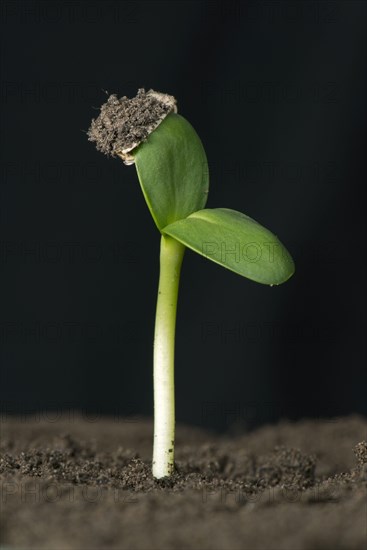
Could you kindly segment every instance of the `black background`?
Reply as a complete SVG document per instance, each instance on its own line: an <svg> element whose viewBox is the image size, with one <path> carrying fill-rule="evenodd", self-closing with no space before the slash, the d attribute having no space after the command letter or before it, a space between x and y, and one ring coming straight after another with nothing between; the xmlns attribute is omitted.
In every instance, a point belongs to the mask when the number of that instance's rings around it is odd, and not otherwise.
<svg viewBox="0 0 367 550"><path fill-rule="evenodd" d="M99 154L84 133L109 92L132 97L140 86L176 95L180 113L191 122L204 143L212 176L208 207L230 207L246 213L274 231L291 251L296 263L296 275L278 289L252 283L188 251L184 260L178 312L176 359L177 420L218 429L253 426L284 417L329 417L354 412L365 413L365 222L364 186L365 176L365 3L361 1L230 1L104 2L3 2L1 9L2 38L1 227L1 398L3 412L55 411L79 409L83 414L152 415L152 342L158 273L159 236L142 197L134 168Z"/></svg>

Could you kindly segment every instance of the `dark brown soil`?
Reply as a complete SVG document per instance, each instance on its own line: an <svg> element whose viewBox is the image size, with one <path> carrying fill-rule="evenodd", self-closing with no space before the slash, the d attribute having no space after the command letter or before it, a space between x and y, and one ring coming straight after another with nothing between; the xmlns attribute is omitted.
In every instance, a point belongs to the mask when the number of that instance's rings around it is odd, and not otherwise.
<svg viewBox="0 0 367 550"><path fill-rule="evenodd" d="M153 481L150 470L152 426L149 421L107 419L95 421L72 414L55 420L42 414L32 418L4 418L1 424L1 548L63 550L75 549L182 550L363 550L366 546L367 420L357 416L326 421L307 420L294 423L284 422L232 437L222 436L183 426L177 426L176 449L176 474L169 480Z"/></svg>
<svg viewBox="0 0 367 550"><path fill-rule="evenodd" d="M125 150L130 150L147 139L149 135L169 113L174 111L175 97L150 90L146 93L142 87L135 97L130 99L125 96L119 99L116 94L110 95L106 103L101 106L100 113L97 119L93 119L87 134L90 141L95 142L97 149L107 155L114 156L118 155Z"/></svg>

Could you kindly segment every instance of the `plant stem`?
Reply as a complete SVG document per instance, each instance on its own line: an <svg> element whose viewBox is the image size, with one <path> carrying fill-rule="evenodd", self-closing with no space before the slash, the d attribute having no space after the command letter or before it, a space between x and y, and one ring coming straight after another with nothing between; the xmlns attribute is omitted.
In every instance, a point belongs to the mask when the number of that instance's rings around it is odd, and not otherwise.
<svg viewBox="0 0 367 550"><path fill-rule="evenodd" d="M175 408L174 385L174 355L175 333L177 302L180 274L185 246L169 236L162 235L161 239L160 262L160 273L156 313L156 319L154 341L154 433L153 456L153 476L158 479L172 474L174 469Z"/></svg>

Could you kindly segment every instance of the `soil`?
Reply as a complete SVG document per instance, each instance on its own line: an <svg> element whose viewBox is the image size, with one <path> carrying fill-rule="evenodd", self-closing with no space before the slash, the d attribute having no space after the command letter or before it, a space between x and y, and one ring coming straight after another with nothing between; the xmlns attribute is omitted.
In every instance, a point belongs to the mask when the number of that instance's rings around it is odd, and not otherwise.
<svg viewBox="0 0 367 550"><path fill-rule="evenodd" d="M143 419L87 418L73 413L63 417L47 415L19 418L5 417L1 423L1 549L91 550L95 549L164 550L357 550L366 548L367 420L358 416L325 420L304 420L293 423L285 421L246 433L220 435L192 427L177 425L176 450L176 473L169 479L154 481L151 475L152 422Z"/></svg>
<svg viewBox="0 0 367 550"><path fill-rule="evenodd" d="M90 141L95 142L97 149L107 155L114 156L130 151L142 142L146 140L149 135L162 121L169 113L177 110L175 97L152 90L146 91L141 87L135 97L130 99L125 96L119 99L116 94L110 95L106 103L102 105L99 116L93 120L87 134Z"/></svg>

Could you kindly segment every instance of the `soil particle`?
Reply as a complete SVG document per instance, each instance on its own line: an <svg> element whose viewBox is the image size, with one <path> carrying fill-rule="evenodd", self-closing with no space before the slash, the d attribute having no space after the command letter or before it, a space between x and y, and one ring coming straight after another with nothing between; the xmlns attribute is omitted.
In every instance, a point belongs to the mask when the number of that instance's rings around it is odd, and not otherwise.
<svg viewBox="0 0 367 550"><path fill-rule="evenodd" d="M364 467L367 463L367 443L366 441L362 441L355 446L355 454L360 468Z"/></svg>
<svg viewBox="0 0 367 550"><path fill-rule="evenodd" d="M171 477L157 481L152 478L150 456L153 424L141 419L132 424L104 419L92 424L76 416L72 422L64 419L51 423L27 419L8 418L1 423L0 469L1 495L1 545L12 548L71 550L93 549L180 550L358 550L366 547L365 501L367 480L366 469L367 463L366 420L360 417L339 418L332 422L318 421L283 422L231 437L211 433L195 428L177 426L175 473Z"/></svg>
<svg viewBox="0 0 367 550"><path fill-rule="evenodd" d="M162 121L170 112L177 112L175 97L150 90L146 92L142 87L131 100L125 96L119 99L116 94L110 95L106 103L102 105L99 116L93 120L87 133L88 139L96 144L96 149L109 156L119 156L128 164L133 163L133 158L128 153L142 142L146 140L149 135Z"/></svg>

